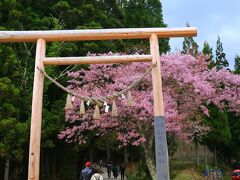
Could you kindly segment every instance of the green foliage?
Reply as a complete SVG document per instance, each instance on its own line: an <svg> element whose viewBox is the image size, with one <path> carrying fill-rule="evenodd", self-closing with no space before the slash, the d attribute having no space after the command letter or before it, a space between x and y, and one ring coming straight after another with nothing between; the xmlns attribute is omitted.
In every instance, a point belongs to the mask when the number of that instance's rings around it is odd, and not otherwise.
<svg viewBox="0 0 240 180"><path fill-rule="evenodd" d="M196 43L192 37L185 37L183 43L183 48L182 53L185 54L190 54L194 56L198 55L198 47L199 47L197 43ZM190 27L190 26L187 22L186 27Z"/></svg>
<svg viewBox="0 0 240 180"><path fill-rule="evenodd" d="M176 135L169 133L167 133L167 137L168 151L169 156L173 156L174 154L174 152L175 154L177 150L179 145L179 141L177 137L176 136Z"/></svg>
<svg viewBox="0 0 240 180"><path fill-rule="evenodd" d="M61 129L62 130L64 127L64 112L63 107L64 101L65 100L61 99L57 101L56 100L53 104L47 103L43 103L47 105L45 106L44 107L43 114L44 114L43 118L42 127L42 146L50 149L56 146L57 140L58 142L57 135Z"/></svg>
<svg viewBox="0 0 240 180"><path fill-rule="evenodd" d="M240 116L236 116L238 115L232 113L228 113L230 127L230 131L232 136L231 141L228 147L227 151L228 157L229 155L231 159L232 158L239 160L240 158L240 143L239 145L240 139L240 135L239 137L240 129Z"/></svg>
<svg viewBox="0 0 240 180"><path fill-rule="evenodd" d="M206 137L207 144L210 149L213 149L214 144L215 145L218 147L225 146L229 145L230 142L232 137L229 124L227 112L219 110L217 107L210 105L209 106L210 111L209 115L211 115L207 118L206 119L206 124L211 128L210 133L209 132L207 139Z"/></svg>
<svg viewBox="0 0 240 180"><path fill-rule="evenodd" d="M61 12L62 11L67 11L70 7L69 3L66 1L60 1L56 3L53 7L55 9Z"/></svg>
<svg viewBox="0 0 240 180"><path fill-rule="evenodd" d="M148 172L147 167L145 163L142 163L144 162L140 160L140 162L138 163L133 164L129 165L126 169L126 175L129 177L126 179L131 180L151 180L151 178Z"/></svg>
<svg viewBox="0 0 240 180"><path fill-rule="evenodd" d="M154 25L157 27L166 26L163 22L162 13L161 8L162 8L161 4L159 0L142 0L138 1L134 0L129 0L126 5L126 12L125 10L126 18L126 25L127 27L131 27L133 28L137 26L138 27L153 27ZM134 13L131 12L136 12Z"/></svg>
<svg viewBox="0 0 240 180"><path fill-rule="evenodd" d="M212 46L211 48L207 41L205 41L204 44L202 52L203 54L208 56L207 60L209 63L208 67L211 69L215 66L215 64L213 58L213 51Z"/></svg>
<svg viewBox="0 0 240 180"><path fill-rule="evenodd" d="M18 63L15 54L10 46L0 45L0 93L1 91L0 100L1 103L0 108L0 157L9 157L14 160L22 160L24 153L23 147L27 141L28 123L25 121L22 122L20 119L20 115L21 91L18 86L19 86L19 82L17 80L20 76L20 71L18 67Z"/></svg>
<svg viewBox="0 0 240 180"><path fill-rule="evenodd" d="M1 119L0 124L0 156L3 157L10 156L12 159L21 160L23 159L24 151L23 146L26 145L27 139L26 139L28 128L28 127L27 123L22 123L13 118L9 118L7 119Z"/></svg>
<svg viewBox="0 0 240 180"><path fill-rule="evenodd" d="M236 74L240 74L240 56L238 55L236 55L235 60L234 71Z"/></svg>
<svg viewBox="0 0 240 180"><path fill-rule="evenodd" d="M125 21L124 23L125 27L133 28L140 27L142 28L147 27L165 27L167 26L163 21L162 6L159 0L139 0L141 1L134 0L124 1L125 17L126 15ZM164 53L170 50L170 45L169 47L168 39L160 39L159 44L160 52ZM135 44L143 44L143 46L137 46L137 47L140 51L141 52L147 52L143 47L148 47L148 41L141 41L137 40L136 43L128 45L128 46L132 47L137 45ZM128 50L129 53L133 49L130 49L130 51Z"/></svg>
<svg viewBox="0 0 240 180"><path fill-rule="evenodd" d="M223 52L223 46L219 36L218 36L216 48L216 61L215 65L218 70L229 66L229 64L225 56L227 55Z"/></svg>

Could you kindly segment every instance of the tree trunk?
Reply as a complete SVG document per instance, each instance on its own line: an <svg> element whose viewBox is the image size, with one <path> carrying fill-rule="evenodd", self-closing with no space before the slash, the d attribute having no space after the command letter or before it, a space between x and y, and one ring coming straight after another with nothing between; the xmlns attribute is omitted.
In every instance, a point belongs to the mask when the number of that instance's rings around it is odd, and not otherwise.
<svg viewBox="0 0 240 180"><path fill-rule="evenodd" d="M54 152L53 157L53 162L52 166L53 164L52 172L53 180L57 179L56 176L56 163L57 165L56 161L57 157L55 156L57 156L56 149L54 149L54 150L53 154Z"/></svg>
<svg viewBox="0 0 240 180"><path fill-rule="evenodd" d="M124 162L127 163L128 163L128 154L127 147L124 147Z"/></svg>
<svg viewBox="0 0 240 180"><path fill-rule="evenodd" d="M148 145L143 144L145 145L143 145L145 157L147 166L152 179L155 180L156 180L156 168L154 156L152 148L153 147L148 144Z"/></svg>
<svg viewBox="0 0 240 180"><path fill-rule="evenodd" d="M205 158L205 165L207 169L208 163L208 150L206 145L204 146Z"/></svg>
<svg viewBox="0 0 240 180"><path fill-rule="evenodd" d="M22 178L20 178L22 175L23 170L23 166L22 163L24 162L17 162L17 165L16 165L11 173L11 176L8 178L12 180L18 180Z"/></svg>
<svg viewBox="0 0 240 180"><path fill-rule="evenodd" d="M90 159L89 157L91 163L92 161L93 163L93 149L90 149Z"/></svg>
<svg viewBox="0 0 240 180"><path fill-rule="evenodd" d="M215 166L217 167L218 162L217 159L217 154L216 145L214 145L214 154Z"/></svg>
<svg viewBox="0 0 240 180"><path fill-rule="evenodd" d="M52 156L51 157L51 152L47 150L44 151L43 149L43 155L41 155L42 160L43 159L42 163L43 165L42 169L43 167L42 172L43 170L44 169L45 174L44 172L45 177L50 177L50 160Z"/></svg>
<svg viewBox="0 0 240 180"><path fill-rule="evenodd" d="M39 163L40 161L39 168L39 179L43 179L41 178L45 177L45 169L47 169L45 166L45 152L44 154L45 149L44 148L40 148L40 158ZM47 155L46 156L47 158Z"/></svg>
<svg viewBox="0 0 240 180"><path fill-rule="evenodd" d="M110 146L111 145L107 144L107 162L110 162L111 157Z"/></svg>
<svg viewBox="0 0 240 180"><path fill-rule="evenodd" d="M199 165L199 143L196 139L195 144L195 162L198 167Z"/></svg>
<svg viewBox="0 0 240 180"><path fill-rule="evenodd" d="M137 126L138 124L139 131L142 132L143 137L147 140L146 141L143 145L144 153L147 167L148 167L149 172L152 179L152 180L156 180L157 179L156 168L155 155L155 151L153 149L154 135L154 131L152 125L153 124L150 124L143 129L142 127L143 127L141 123L138 120Z"/></svg>
<svg viewBox="0 0 240 180"><path fill-rule="evenodd" d="M131 162L134 162L134 148L131 148L130 154Z"/></svg>
<svg viewBox="0 0 240 180"><path fill-rule="evenodd" d="M5 162L5 167L4 176L4 180L8 180L9 178L9 171L10 159L7 155L6 157Z"/></svg>

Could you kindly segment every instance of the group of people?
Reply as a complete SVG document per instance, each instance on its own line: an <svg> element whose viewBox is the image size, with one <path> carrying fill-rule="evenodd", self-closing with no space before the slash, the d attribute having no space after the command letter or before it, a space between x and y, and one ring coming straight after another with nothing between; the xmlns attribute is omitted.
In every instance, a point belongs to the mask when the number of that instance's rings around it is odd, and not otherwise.
<svg viewBox="0 0 240 180"><path fill-rule="evenodd" d="M118 177L118 173L120 172L121 178L121 180L124 180L126 168L123 163L121 166L120 164L119 169L118 169L116 165L115 165L110 162L107 164L107 168L108 178L111 178L111 172L113 173L113 177L116 178Z"/></svg>
<svg viewBox="0 0 240 180"><path fill-rule="evenodd" d="M81 171L80 176L80 180L103 180L103 176L99 173L95 172L94 173L92 167L91 169L91 164L90 162L86 162L85 166L87 166Z"/></svg>
<svg viewBox="0 0 240 180"><path fill-rule="evenodd" d="M99 173L94 171L91 167L91 163L90 162L86 162L85 167L81 172L80 175L80 180L103 180L103 176ZM122 180L124 180L126 168L124 164L121 164L118 170L118 167L110 162L106 165L108 177L110 180L111 176L111 172L115 180L118 176L120 171L121 179ZM102 161L100 161L99 165L101 170L101 166L103 165Z"/></svg>
<svg viewBox="0 0 240 180"><path fill-rule="evenodd" d="M203 173L203 174L206 178L207 179L221 179L224 174L223 170L219 168L215 167L217 168L212 168L204 170Z"/></svg>

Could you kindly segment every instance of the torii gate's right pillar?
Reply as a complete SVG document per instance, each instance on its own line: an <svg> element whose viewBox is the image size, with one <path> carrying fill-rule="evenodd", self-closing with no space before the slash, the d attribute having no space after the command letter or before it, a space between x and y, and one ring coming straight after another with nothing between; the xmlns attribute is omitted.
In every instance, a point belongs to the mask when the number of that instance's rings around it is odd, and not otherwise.
<svg viewBox="0 0 240 180"><path fill-rule="evenodd" d="M160 60L159 47L158 38L156 34L152 34L150 37L150 49L152 57L152 64L157 64L156 68L152 68L152 82L153 86L154 108L154 122L155 144L156 166L157 171L156 172L157 180L169 180L169 171L168 150L167 146L166 129L166 123L164 115L164 105L163 101L162 82L160 64Z"/></svg>

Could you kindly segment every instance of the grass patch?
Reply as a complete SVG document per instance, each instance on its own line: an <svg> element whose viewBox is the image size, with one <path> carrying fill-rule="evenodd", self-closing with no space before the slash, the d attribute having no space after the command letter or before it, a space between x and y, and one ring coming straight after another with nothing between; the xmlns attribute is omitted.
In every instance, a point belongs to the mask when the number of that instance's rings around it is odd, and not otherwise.
<svg viewBox="0 0 240 180"><path fill-rule="evenodd" d="M128 180L151 180L151 179L147 173L146 174L147 169L146 169L147 167L146 166L142 166L142 164L138 163L130 163L132 164L128 164L126 173L127 177Z"/></svg>
<svg viewBox="0 0 240 180"><path fill-rule="evenodd" d="M203 175L203 171L206 169L205 164L200 164L197 168L194 163L190 162L176 161L170 161L170 179L173 180L202 180L206 178ZM146 166L142 163L137 162L133 163L128 164L126 173L128 176L128 180L151 180L151 179ZM220 168L224 170L224 175L221 180L231 180L231 172L232 172L231 168L226 165L219 165ZM210 169L214 169L214 165L212 164L208 166Z"/></svg>
<svg viewBox="0 0 240 180"><path fill-rule="evenodd" d="M203 178L204 177L200 175L197 171L193 170L185 169L187 170L183 170L178 173L173 179L174 180L184 180L182 179L187 180L202 180Z"/></svg>
<svg viewBox="0 0 240 180"><path fill-rule="evenodd" d="M170 179L175 180L200 180L204 179L203 172L205 169L205 165L201 163L199 167L196 167L194 163L189 162L189 163L177 161L171 161L170 164ZM222 178L222 180L231 180L231 175L232 169L225 165L219 165L220 168L223 169L224 173L224 175ZM214 169L214 166L210 166L210 168Z"/></svg>

